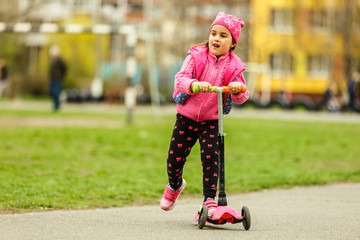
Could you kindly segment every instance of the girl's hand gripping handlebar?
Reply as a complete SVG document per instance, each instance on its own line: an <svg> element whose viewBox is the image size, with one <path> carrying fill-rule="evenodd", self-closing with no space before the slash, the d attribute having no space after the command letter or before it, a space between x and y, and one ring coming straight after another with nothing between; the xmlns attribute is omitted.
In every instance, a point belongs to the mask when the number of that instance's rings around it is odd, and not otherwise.
<svg viewBox="0 0 360 240"><path fill-rule="evenodd" d="M228 86L221 87L213 86L210 91L207 92L218 92L218 90L222 90L220 91L224 93L229 93L231 92ZM193 87L192 91L195 93L199 93L200 91L200 87L196 85L196 86ZM240 90L239 93L245 93L247 89L246 86L242 85Z"/></svg>

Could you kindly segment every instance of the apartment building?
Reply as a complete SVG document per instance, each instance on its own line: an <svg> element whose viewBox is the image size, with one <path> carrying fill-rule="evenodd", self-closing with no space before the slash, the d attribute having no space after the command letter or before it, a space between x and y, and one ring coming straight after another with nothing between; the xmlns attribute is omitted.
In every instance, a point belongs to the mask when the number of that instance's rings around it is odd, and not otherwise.
<svg viewBox="0 0 360 240"><path fill-rule="evenodd" d="M353 69L359 69L359 31L356 30L358 23L355 24L355 19L349 18L349 10L358 18L355 12L359 13L360 1L320 0L315 1L283 0L266 1L252 0L252 30L250 34L250 49L249 62L259 64L248 70L259 77L253 77L253 98L261 105L268 105L272 103L280 104L287 107L302 105L310 109L316 109L321 107L324 93L330 86L336 95L343 96L346 92L346 76L350 62L346 62L346 57L351 57Z"/></svg>

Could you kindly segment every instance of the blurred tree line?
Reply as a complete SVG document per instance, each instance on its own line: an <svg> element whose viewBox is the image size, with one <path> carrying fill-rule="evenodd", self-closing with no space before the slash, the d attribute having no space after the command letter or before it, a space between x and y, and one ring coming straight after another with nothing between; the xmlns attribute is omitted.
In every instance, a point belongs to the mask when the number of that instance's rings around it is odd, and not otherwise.
<svg viewBox="0 0 360 240"><path fill-rule="evenodd" d="M41 96L47 94L49 55L49 50L52 45L58 45L62 52L61 54L69 66L69 70L64 83L67 89L76 88L89 89L92 81L102 66L97 65L111 62L114 52L122 52L120 61L125 64L128 48L111 49L115 38L110 35L74 34L56 33L38 36L34 33L25 34L0 32L0 58L6 58L10 74L10 78L18 93ZM241 36L243 38L236 50L237 54L245 61L249 61L249 56L254 55L254 52L249 52L249 39L253 38L251 31L257 23L251 14L251 4L256 1L246 0L201 0L166 1L154 0L145 1L115 0L119 4L125 2L136 2L133 13L143 17L144 24L151 26L154 33L160 36L156 41L155 51L159 69L160 78L167 81L160 80L161 88L171 88L172 83L168 76L173 75L180 66L190 45L199 43L207 38L209 21L203 15L209 16L208 8L218 11L218 6L225 8L229 6L235 6L245 13L250 12L245 16L246 30ZM354 36L354 29L359 34L360 25L359 0L345 0L341 3L342 9L336 9L336 15L340 16L338 22L343 39L344 56L340 62L346 66L338 68L348 78L353 68L360 68L359 57L353 53L354 46L358 47L359 43ZM9 11L5 9L16 9L17 0L0 0L0 22L16 23L28 21L39 25L41 20L33 20L31 14L39 7L55 1L49 0L28 1L32 4L21 11ZM160 4L162 17L157 19L151 23L146 22L143 16L145 8L143 4L149 2ZM146 47L143 39L139 39L136 47L131 54L136 56L139 64L146 66ZM81 17L60 21L58 25L65 25L71 22L90 26L98 21L93 16ZM110 76L111 80L107 83L111 88L119 87L116 83L116 79ZM32 38L43 43L31 45L26 43ZM334 1L316 0L320 7L325 1L330 3ZM171 41L165 41L160 38L164 36L168 38L172 35ZM170 24L166 28L161 24L166 21ZM78 1L81 2L107 2L98 0L94 1ZM293 0L293 4L299 4L301 0ZM124 45L126 38L118 40ZM143 76L147 76L145 66ZM332 7L328 11L335 11ZM146 35L140 31L139 35ZM261 53L263 49L256 49ZM173 67L175 61L178 66ZM198 36L203 36L200 41ZM69 1L57 1L61 2L71 2ZM214 20L212 15L210 21ZM249 9L244 11L244 7Z"/></svg>
<svg viewBox="0 0 360 240"><path fill-rule="evenodd" d="M49 78L49 74L48 70L50 61L50 56L49 52L52 45L56 45L60 47L62 56L68 65L69 70L66 76L64 84L65 89L88 87L94 75L94 55L95 35L87 34L78 34L74 35L64 34L56 34L49 36L47 40L48 44L40 48L36 46L28 46L24 45L24 35L9 33L1 33L0 57L6 59L9 72L11 76L10 80L16 88L16 92L20 94L26 94L38 96L47 95L47 90ZM107 37L102 35L101 40L102 48L106 49L108 44Z"/></svg>

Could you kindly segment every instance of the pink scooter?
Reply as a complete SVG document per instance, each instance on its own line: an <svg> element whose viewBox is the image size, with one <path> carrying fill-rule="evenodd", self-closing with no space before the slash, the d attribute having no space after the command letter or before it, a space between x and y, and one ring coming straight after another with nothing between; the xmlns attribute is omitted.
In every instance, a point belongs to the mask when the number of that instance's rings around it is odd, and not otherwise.
<svg viewBox="0 0 360 240"><path fill-rule="evenodd" d="M223 93L229 92L229 87L214 87L208 92L218 92L218 121L219 131L218 135L219 145L219 185L218 202L218 206L211 218L208 217L208 207L205 205L201 208L195 218L195 221L197 221L199 229L201 229L205 226L206 222L217 225L221 224L230 223L234 224L242 222L243 226L245 230L249 230L251 225L251 219L249 209L244 205L242 209L241 214L231 207L227 206L227 202L225 190L225 177L224 154L224 138L226 134L223 131ZM193 92L196 93L201 92L198 86L193 87ZM241 92L245 92L247 87L243 86Z"/></svg>

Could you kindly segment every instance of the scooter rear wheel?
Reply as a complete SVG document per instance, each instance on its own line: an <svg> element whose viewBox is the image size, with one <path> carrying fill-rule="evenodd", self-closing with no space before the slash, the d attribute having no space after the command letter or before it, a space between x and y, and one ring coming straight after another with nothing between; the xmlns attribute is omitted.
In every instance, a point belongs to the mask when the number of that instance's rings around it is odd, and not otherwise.
<svg viewBox="0 0 360 240"><path fill-rule="evenodd" d="M208 210L208 206L204 205L201 210L201 211L199 215L198 224L198 228L201 229L205 226L207 220Z"/></svg>
<svg viewBox="0 0 360 240"><path fill-rule="evenodd" d="M243 226L245 230L249 230L251 225L251 220L250 213L248 207L244 206L243 205L242 211L242 215L243 219L242 224L243 222Z"/></svg>

